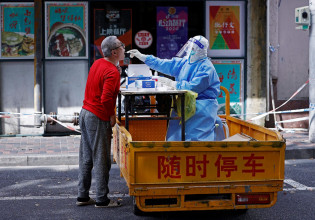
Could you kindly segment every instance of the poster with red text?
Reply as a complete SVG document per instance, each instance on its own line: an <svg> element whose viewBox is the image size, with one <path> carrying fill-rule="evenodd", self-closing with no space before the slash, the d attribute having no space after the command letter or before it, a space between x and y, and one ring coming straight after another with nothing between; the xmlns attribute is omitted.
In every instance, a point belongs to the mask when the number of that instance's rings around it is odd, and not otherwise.
<svg viewBox="0 0 315 220"><path fill-rule="evenodd" d="M87 28L88 6L87 2L45 2L45 14L46 18L45 27L45 38L46 44L45 51L45 55L47 59L58 59L73 58L71 59L80 58L88 58L88 39Z"/></svg>
<svg viewBox="0 0 315 220"><path fill-rule="evenodd" d="M34 59L34 50L35 46L34 37L34 3L0 3L1 29L0 39L1 45L0 44L1 51L0 58L7 59Z"/></svg>

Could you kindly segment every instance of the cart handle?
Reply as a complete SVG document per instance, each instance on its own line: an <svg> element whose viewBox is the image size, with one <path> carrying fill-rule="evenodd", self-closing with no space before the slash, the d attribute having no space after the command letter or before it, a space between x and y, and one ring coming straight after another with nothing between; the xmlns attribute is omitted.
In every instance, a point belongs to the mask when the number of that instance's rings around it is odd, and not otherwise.
<svg viewBox="0 0 315 220"><path fill-rule="evenodd" d="M224 91L225 95L225 112L226 116L230 116L230 95L228 89L222 86L220 86L220 89Z"/></svg>

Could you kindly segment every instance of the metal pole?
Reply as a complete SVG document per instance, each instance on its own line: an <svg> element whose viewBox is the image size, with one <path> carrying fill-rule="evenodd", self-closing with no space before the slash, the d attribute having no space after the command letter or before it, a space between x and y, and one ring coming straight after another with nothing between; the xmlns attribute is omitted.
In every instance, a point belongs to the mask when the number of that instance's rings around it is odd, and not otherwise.
<svg viewBox="0 0 315 220"><path fill-rule="evenodd" d="M269 78L270 82L270 90L272 105L272 109L275 110L275 106L274 97L273 86L271 77ZM274 124L276 129L278 130L277 121L276 114L274 110L273 116L274 114Z"/></svg>
<svg viewBox="0 0 315 220"><path fill-rule="evenodd" d="M315 0L309 0L310 11L311 15L311 23L309 31L309 99L310 107L313 108L309 113L309 141L313 143L315 143L315 108L314 110L315 104Z"/></svg>
<svg viewBox="0 0 315 220"><path fill-rule="evenodd" d="M42 108L42 101L41 103L42 97L41 93L42 87L43 70L42 57L42 5L42 1L40 0L35 0L34 3L35 18L34 33L35 48L34 49L35 53L34 60L34 114L35 112L34 120L34 126L39 127L41 126L41 119L40 119Z"/></svg>
<svg viewBox="0 0 315 220"><path fill-rule="evenodd" d="M270 36L269 32L270 28L269 29L270 21L270 2L271 1L267 0L266 4L267 8L267 16L266 35L266 84L267 88L266 103L266 111L267 113L270 109L269 105L270 101L270 89L269 85L270 85L269 81L270 75L270 52L269 48L270 44ZM266 120L267 121L269 121L269 115L267 115Z"/></svg>

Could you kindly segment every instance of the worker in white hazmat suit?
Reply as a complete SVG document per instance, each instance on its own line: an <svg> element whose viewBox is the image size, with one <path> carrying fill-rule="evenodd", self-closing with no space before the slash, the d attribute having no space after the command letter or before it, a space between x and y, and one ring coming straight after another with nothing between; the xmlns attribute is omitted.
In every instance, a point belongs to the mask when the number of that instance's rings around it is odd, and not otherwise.
<svg viewBox="0 0 315 220"><path fill-rule="evenodd" d="M214 130L217 117L218 103L216 99L220 90L220 82L218 76L214 67L207 55L207 49L209 45L208 40L202 36L196 36L189 39L187 43L182 48L174 58L170 59L163 59L157 58L152 55L145 55L134 49L129 51L131 57L135 56L146 64L151 68L162 73L170 75L175 77L175 81L169 79L165 77L158 78L165 84L178 90L190 90L199 94L196 100L196 114L186 121L185 136L186 141L212 141L215 139ZM179 120L170 120L166 140L169 141L181 141L181 126ZM176 116L174 110L171 116Z"/></svg>

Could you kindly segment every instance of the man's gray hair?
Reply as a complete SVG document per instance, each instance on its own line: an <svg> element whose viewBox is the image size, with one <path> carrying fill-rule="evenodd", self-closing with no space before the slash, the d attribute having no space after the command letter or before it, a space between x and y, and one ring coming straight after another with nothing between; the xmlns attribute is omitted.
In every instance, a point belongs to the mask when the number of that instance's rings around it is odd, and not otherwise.
<svg viewBox="0 0 315 220"><path fill-rule="evenodd" d="M117 47L116 41L117 37L115 36L108 36L102 41L101 45L101 49L104 56L105 57L110 57L111 55L111 51L115 48Z"/></svg>

